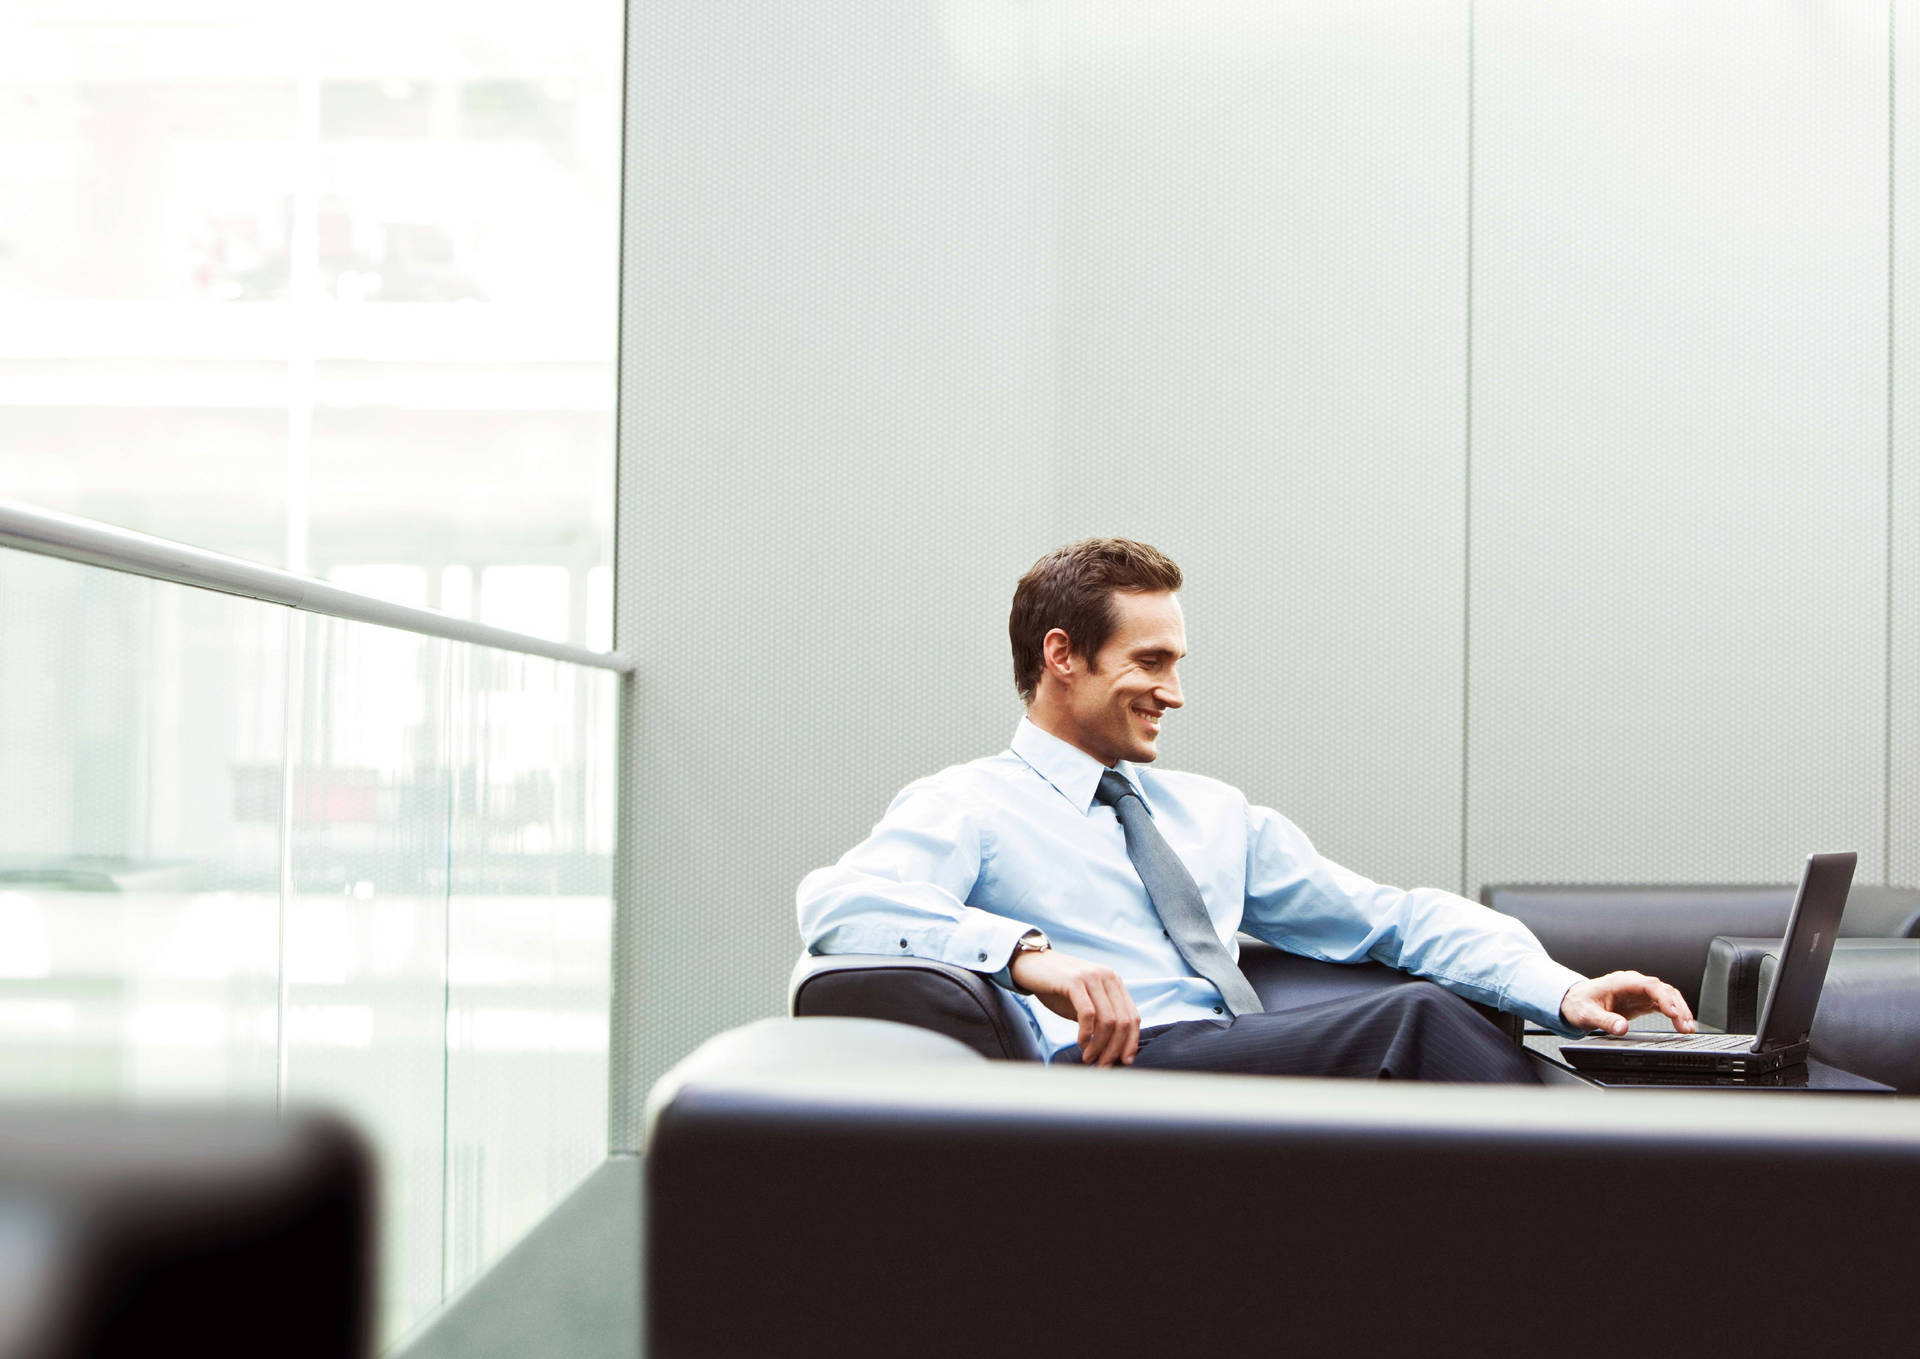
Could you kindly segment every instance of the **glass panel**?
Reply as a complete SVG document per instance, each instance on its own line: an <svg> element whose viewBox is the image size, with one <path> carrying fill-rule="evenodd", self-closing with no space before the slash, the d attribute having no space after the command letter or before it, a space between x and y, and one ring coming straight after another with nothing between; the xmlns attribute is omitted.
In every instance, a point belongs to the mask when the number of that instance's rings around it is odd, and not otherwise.
<svg viewBox="0 0 1920 1359"><path fill-rule="evenodd" d="M284 54L249 71L259 29L231 19L178 23L186 15L86 14L93 6L46 5L0 9L0 220L6 221L6 249L0 252L0 298L10 322L0 334L0 482L12 497L278 564L284 553L289 403L285 318L225 304L243 281L284 265L298 94Z"/></svg>
<svg viewBox="0 0 1920 1359"><path fill-rule="evenodd" d="M0 7L0 310L0 487L10 496L315 575L366 564L410 565L436 580L450 566L545 565L579 575L611 558L623 6L615 0L566 0L535 7L428 0L340 0L328 6L173 0L150 6L33 0ZM578 642L586 622L577 608L559 621Z"/></svg>
<svg viewBox="0 0 1920 1359"><path fill-rule="evenodd" d="M275 1096L281 799L287 611L282 608L0 549L0 749L6 752L6 777L0 780L0 1093L40 1097L222 1097L269 1101Z"/></svg>
<svg viewBox="0 0 1920 1359"><path fill-rule="evenodd" d="M481 574L479 604L480 621L507 629L561 641L568 640L572 590L566 569L557 567L500 565L486 568Z"/></svg>
<svg viewBox="0 0 1920 1359"><path fill-rule="evenodd" d="M301 693L292 783L292 887L286 922L286 1100L340 1108L371 1136L379 1157L381 1297L380 1344L387 1343L440 1302L442 1268L446 878L448 807L444 688L449 643L390 629L302 614L299 620Z"/></svg>
<svg viewBox="0 0 1920 1359"><path fill-rule="evenodd" d="M454 816L449 942L447 1285L451 1291L490 1263L606 1155L614 675L485 648L453 647Z"/></svg>

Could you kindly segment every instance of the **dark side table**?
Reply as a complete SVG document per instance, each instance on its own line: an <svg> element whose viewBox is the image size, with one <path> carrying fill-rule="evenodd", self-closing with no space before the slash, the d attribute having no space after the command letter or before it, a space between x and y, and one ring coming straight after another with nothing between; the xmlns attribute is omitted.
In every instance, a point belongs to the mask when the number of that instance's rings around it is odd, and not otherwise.
<svg viewBox="0 0 1920 1359"><path fill-rule="evenodd" d="M1561 1059L1558 1047L1567 1040L1558 1035L1529 1030L1523 1037L1524 1048L1542 1081L1547 1084L1573 1084L1605 1089L1686 1089L1741 1092L1790 1091L1808 1093L1896 1094L1892 1087L1813 1060L1758 1077L1705 1076L1679 1076L1637 1072L1588 1072L1576 1070ZM1701 1032L1714 1031L1703 1025Z"/></svg>

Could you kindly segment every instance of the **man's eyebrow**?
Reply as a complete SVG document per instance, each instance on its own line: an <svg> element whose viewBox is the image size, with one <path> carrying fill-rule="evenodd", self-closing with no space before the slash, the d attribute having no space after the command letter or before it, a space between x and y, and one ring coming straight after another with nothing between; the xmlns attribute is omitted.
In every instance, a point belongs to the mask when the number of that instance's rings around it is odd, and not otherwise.
<svg viewBox="0 0 1920 1359"><path fill-rule="evenodd" d="M1144 646L1136 649L1130 653L1131 657L1137 658L1152 655L1174 655L1171 649L1163 646ZM1185 658L1188 653L1184 651L1177 653L1179 658Z"/></svg>

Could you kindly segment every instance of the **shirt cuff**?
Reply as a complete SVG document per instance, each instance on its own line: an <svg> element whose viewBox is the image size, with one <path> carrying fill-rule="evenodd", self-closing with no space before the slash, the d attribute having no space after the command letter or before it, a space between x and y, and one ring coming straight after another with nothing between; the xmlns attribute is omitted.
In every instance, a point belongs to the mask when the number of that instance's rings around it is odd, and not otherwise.
<svg viewBox="0 0 1920 1359"><path fill-rule="evenodd" d="M1570 987L1588 979L1578 972L1543 955L1520 965L1507 989L1504 1008L1562 1036L1578 1036L1582 1031L1569 1027L1561 1014L1561 1004Z"/></svg>
<svg viewBox="0 0 1920 1359"><path fill-rule="evenodd" d="M1035 926L975 908L968 908L948 940L942 961L999 979L994 974L1007 971L1016 941Z"/></svg>

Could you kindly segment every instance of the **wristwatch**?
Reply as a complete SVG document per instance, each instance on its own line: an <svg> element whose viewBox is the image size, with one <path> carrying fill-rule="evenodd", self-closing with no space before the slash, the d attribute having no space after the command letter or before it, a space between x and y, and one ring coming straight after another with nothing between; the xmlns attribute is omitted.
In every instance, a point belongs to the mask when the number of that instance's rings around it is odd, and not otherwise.
<svg viewBox="0 0 1920 1359"><path fill-rule="evenodd" d="M1014 953L1047 951L1051 948L1050 940L1046 934L1037 928L1031 928L1016 940L1014 946Z"/></svg>
<svg viewBox="0 0 1920 1359"><path fill-rule="evenodd" d="M1030 928L1015 941L1013 952L1009 959L1007 966L993 976L993 980L1016 994L1028 995L1033 993L1022 988L1013 980L1011 972L1012 963L1020 954L1050 950L1051 944L1047 935L1037 928Z"/></svg>

